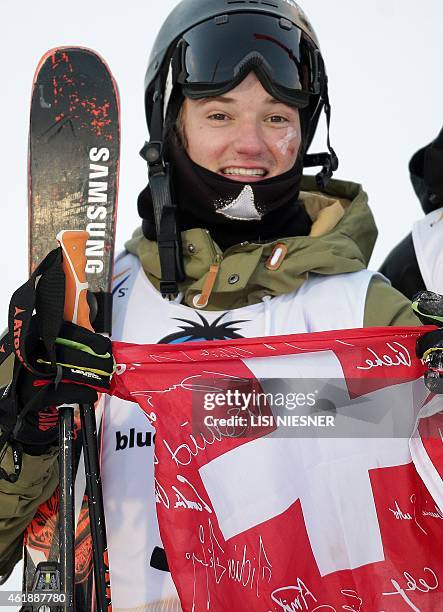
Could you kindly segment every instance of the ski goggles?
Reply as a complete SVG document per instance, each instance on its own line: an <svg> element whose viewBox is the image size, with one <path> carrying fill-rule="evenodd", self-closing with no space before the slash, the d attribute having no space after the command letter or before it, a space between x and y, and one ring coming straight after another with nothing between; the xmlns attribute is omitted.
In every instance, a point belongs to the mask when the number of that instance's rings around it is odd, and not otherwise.
<svg viewBox="0 0 443 612"><path fill-rule="evenodd" d="M196 26L184 34L176 50L177 81L183 88L184 95L193 99L222 95L240 83L251 69L255 71L263 86L272 96L288 104L303 108L309 104L310 95L320 93L324 77L323 64L320 52L310 38L300 29L288 20L261 14L249 13L246 20L244 14L232 14L220 16Z"/></svg>

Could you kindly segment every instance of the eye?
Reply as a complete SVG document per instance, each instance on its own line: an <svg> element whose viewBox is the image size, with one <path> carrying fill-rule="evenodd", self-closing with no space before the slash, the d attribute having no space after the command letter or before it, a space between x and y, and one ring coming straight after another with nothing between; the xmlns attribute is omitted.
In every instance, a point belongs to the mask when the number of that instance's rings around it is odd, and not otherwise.
<svg viewBox="0 0 443 612"><path fill-rule="evenodd" d="M208 118L209 119L217 121L225 121L229 118L228 117L226 114L222 113L216 113L209 115Z"/></svg>
<svg viewBox="0 0 443 612"><path fill-rule="evenodd" d="M266 118L266 121L272 123L284 123L288 122L288 119L286 117L278 115L273 115L271 116Z"/></svg>

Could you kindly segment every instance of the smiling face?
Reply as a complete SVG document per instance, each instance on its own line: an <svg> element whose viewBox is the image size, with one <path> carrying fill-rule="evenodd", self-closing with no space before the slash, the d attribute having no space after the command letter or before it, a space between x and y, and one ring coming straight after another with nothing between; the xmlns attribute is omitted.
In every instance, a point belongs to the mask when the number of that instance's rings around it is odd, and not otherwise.
<svg viewBox="0 0 443 612"><path fill-rule="evenodd" d="M298 109L289 106L271 97L262 86L255 73L251 72L238 86L222 96L197 100L186 99L183 105L180 118L180 128L187 153L196 164L235 181L251 183L280 175L292 168L297 158L301 143L301 129Z"/></svg>

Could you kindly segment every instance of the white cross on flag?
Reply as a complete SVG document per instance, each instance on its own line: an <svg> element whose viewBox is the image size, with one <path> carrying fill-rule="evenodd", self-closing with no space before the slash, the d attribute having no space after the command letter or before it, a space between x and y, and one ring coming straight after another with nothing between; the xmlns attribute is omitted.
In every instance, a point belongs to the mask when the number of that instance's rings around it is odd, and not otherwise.
<svg viewBox="0 0 443 612"><path fill-rule="evenodd" d="M378 328L246 340L150 346L114 344L119 376L114 377L114 395L138 402L156 428L156 498L160 531L183 610L246 611L346 610L354 612L366 611L443 610L443 441L443 398L430 396L422 382L423 366L415 357L415 343L423 328Z"/></svg>

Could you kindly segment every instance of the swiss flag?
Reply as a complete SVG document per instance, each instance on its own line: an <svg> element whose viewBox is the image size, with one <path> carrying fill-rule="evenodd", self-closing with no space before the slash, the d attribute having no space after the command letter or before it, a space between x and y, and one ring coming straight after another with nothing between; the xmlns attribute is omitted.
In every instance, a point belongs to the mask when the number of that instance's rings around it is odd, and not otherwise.
<svg viewBox="0 0 443 612"><path fill-rule="evenodd" d="M160 531L183 610L252 610L292 612L296 610L400 611L405 610L443 611L443 490L442 399L430 396L422 382L423 367L415 356L415 343L423 328L378 328L259 339L167 346L113 345L119 373L114 379L113 394L138 402L156 428L156 497ZM285 426L271 420L256 427L239 424L204 425L204 398L240 386L251 394L272 389L265 404L251 411L255 417L283 414L270 405L275 379L283 380L286 397L303 381L314 381L315 394L330 393L334 401L310 412L313 417L329 415L334 420L333 428ZM229 414L243 415L236 404ZM209 414L220 417L220 411L212 407ZM299 416L299 410L290 409L290 415Z"/></svg>

